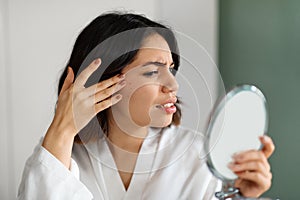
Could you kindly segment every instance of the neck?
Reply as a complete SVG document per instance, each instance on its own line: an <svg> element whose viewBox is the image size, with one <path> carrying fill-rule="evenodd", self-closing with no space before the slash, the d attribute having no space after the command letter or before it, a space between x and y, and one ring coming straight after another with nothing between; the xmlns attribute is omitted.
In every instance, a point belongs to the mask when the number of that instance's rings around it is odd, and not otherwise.
<svg viewBox="0 0 300 200"><path fill-rule="evenodd" d="M117 147L122 149L123 150L134 153L138 153L139 152L144 140L148 133L148 127L139 127L136 125L128 125L133 123L131 123L125 122L121 124L115 122L114 118L109 114L108 115L108 138L111 142L111 143Z"/></svg>

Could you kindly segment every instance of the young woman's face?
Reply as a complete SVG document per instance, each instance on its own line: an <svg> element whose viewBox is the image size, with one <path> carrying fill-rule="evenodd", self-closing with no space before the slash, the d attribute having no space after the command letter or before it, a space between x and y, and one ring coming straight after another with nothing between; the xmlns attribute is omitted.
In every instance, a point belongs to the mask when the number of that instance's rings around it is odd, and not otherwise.
<svg viewBox="0 0 300 200"><path fill-rule="evenodd" d="M171 53L168 45L164 38L157 34L154 34L145 39L141 48L138 52L134 61L127 66L122 71L125 75L126 86L119 92L122 94L122 100L117 104L112 107L113 116L116 122L120 121L122 125L133 123L140 127L150 126L155 127L164 127L168 125L172 122L172 117L176 110L175 104L176 100L176 94L178 89L178 85L173 74L175 70L171 68L175 67L174 66Z"/></svg>

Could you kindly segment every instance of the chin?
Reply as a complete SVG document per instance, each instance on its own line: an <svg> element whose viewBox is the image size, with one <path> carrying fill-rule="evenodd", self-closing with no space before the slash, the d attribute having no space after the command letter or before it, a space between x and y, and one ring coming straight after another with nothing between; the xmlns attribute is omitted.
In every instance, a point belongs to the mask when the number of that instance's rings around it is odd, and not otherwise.
<svg viewBox="0 0 300 200"><path fill-rule="evenodd" d="M160 120L161 121L151 122L150 125L152 127L159 128L163 128L168 126L171 125L172 121L172 116L170 119Z"/></svg>
<svg viewBox="0 0 300 200"><path fill-rule="evenodd" d="M167 114L166 112L156 109L150 109L148 114L147 112L147 119L145 116L144 118L140 117L140 119L144 119L146 123L142 123L148 125L146 126L158 128L163 128L169 126L172 122L173 118L173 114ZM140 114L139 116L144 116ZM148 120L145 120L146 119Z"/></svg>

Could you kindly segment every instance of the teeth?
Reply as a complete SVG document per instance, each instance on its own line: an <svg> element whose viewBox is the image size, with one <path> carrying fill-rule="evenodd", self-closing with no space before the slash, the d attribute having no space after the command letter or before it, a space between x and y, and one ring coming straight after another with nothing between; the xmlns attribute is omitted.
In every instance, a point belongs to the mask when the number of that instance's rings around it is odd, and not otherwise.
<svg viewBox="0 0 300 200"><path fill-rule="evenodd" d="M169 103L162 105L166 108L168 108L174 105L173 103Z"/></svg>

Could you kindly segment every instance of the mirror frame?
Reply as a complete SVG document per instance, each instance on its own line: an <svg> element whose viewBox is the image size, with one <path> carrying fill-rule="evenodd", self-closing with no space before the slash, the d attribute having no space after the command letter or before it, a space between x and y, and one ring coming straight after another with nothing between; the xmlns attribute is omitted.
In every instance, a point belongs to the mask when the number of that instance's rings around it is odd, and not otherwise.
<svg viewBox="0 0 300 200"><path fill-rule="evenodd" d="M257 87L253 85L244 84L242 85L238 85L233 88L233 89L229 90L224 97L222 97L220 101L216 103L211 113L207 126L205 133L207 138L205 141L204 148L207 159L206 163L207 163L209 169L212 173L215 176L223 182L232 182L237 179L229 179L218 172L214 166L210 154L211 150L209 148L209 142L211 135L211 131L214 124L219 114L224 107L226 103L236 95L241 92L245 91L249 91L254 93L259 96L262 100L264 105L266 116L265 126L264 128L263 135L266 135L268 130L269 122L268 106L266 100L265 96L263 94ZM259 150L263 147L261 143Z"/></svg>

